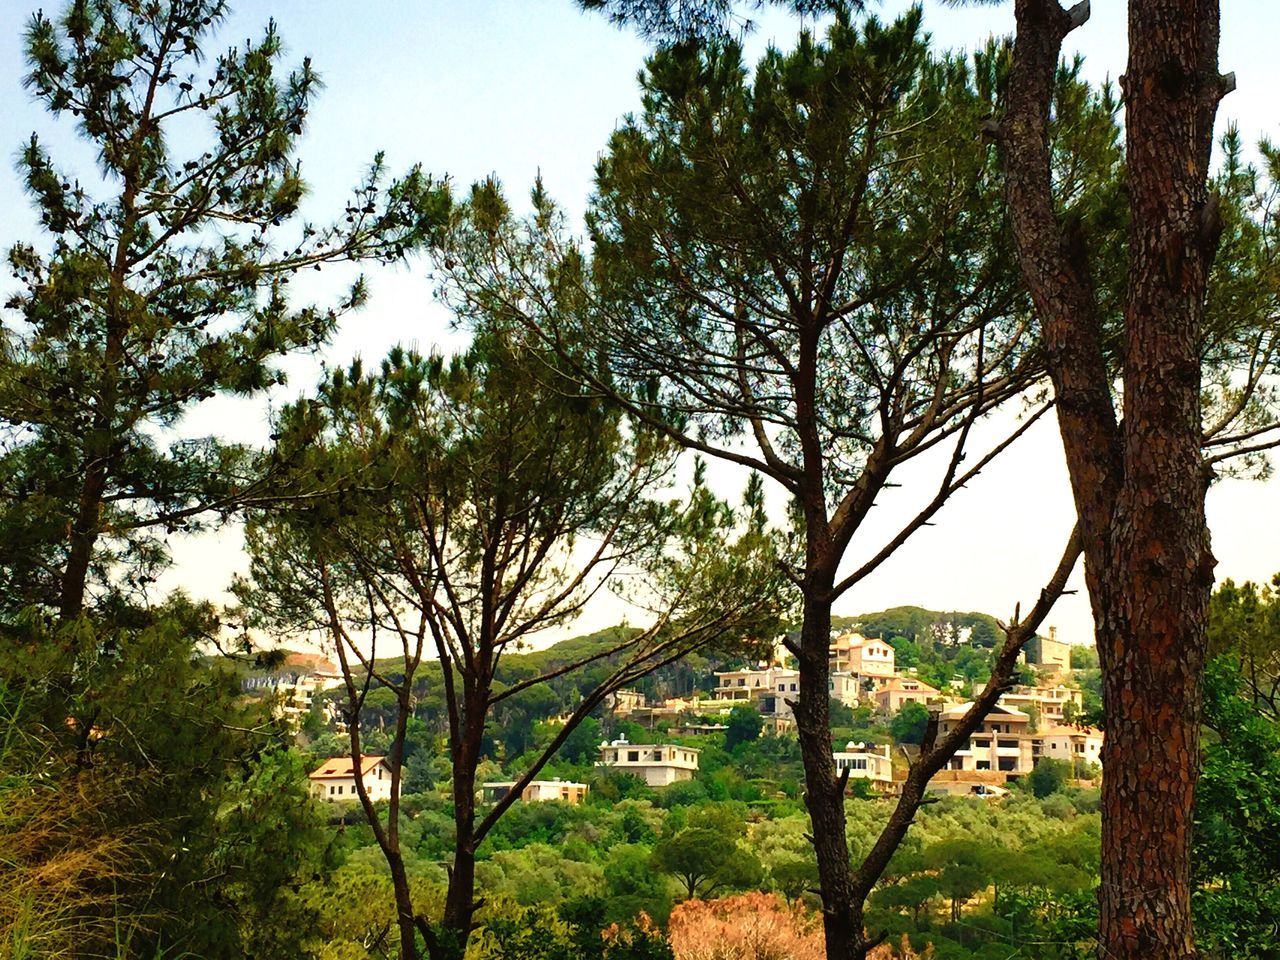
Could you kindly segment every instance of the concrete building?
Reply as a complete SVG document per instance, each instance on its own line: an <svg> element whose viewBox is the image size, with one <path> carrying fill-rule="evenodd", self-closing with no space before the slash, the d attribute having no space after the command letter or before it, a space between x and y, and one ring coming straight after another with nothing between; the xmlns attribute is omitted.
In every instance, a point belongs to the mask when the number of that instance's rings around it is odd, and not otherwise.
<svg viewBox="0 0 1280 960"><path fill-rule="evenodd" d="M882 640L864 637L857 633L847 633L834 638L829 644L829 665L832 672L845 673L857 676L861 680L870 680L877 688L895 675L895 652L893 646Z"/></svg>
<svg viewBox="0 0 1280 960"><path fill-rule="evenodd" d="M1045 730L1036 738L1042 741L1041 756L1070 761L1082 761L1100 764L1103 741L1103 733L1095 728L1064 725L1056 725Z"/></svg>
<svg viewBox="0 0 1280 960"><path fill-rule="evenodd" d="M527 784L521 793L520 800L526 802L562 801L574 805L581 804L590 789L587 784L555 779L553 780L534 780ZM513 780L501 782L484 782L481 786L481 798L483 802L495 803L504 798L516 784Z"/></svg>
<svg viewBox="0 0 1280 960"><path fill-rule="evenodd" d="M337 757L324 761L309 777L312 795L327 801L341 801L358 800L353 762L350 757ZM361 780L370 798L375 801L391 799L392 793L392 771L384 756L361 756Z"/></svg>
<svg viewBox="0 0 1280 960"><path fill-rule="evenodd" d="M1077 710L1082 709L1083 695L1080 690L1060 684L1054 686L1016 687L1011 691L1001 696L998 703L1027 713L1031 707L1035 707L1041 719L1040 727L1059 725L1064 721L1066 705L1072 702Z"/></svg>
<svg viewBox="0 0 1280 960"><path fill-rule="evenodd" d="M1070 643L1057 640L1056 627L1050 627L1048 638L1037 636L1032 638L1025 644L1023 656L1026 663L1041 672L1051 674L1064 674L1070 671Z"/></svg>
<svg viewBox="0 0 1280 960"><path fill-rule="evenodd" d="M854 707L869 695L863 687L862 678L856 675L843 672L831 672L829 679L829 690L831 698L839 701L847 706Z"/></svg>
<svg viewBox="0 0 1280 960"><path fill-rule="evenodd" d="M754 706L764 717L792 717L792 711L786 700L795 700L799 695L799 673L795 670L779 667L716 672L718 684L713 694L713 704L724 712L738 704Z"/></svg>
<svg viewBox="0 0 1280 960"><path fill-rule="evenodd" d="M833 753L836 769L840 772L848 770L850 779L865 779L881 786L889 785L893 782L891 754L889 744L877 746L860 742L849 742L844 750Z"/></svg>
<svg viewBox="0 0 1280 960"><path fill-rule="evenodd" d="M632 774L643 779L649 786L660 787L679 781L692 779L694 773L698 768L699 749L671 744L632 744L624 738L600 744L600 759L596 764Z"/></svg>
<svg viewBox="0 0 1280 960"><path fill-rule="evenodd" d="M953 770L997 772L1016 776L1031 771L1035 761L1032 738L1028 735L1029 717L1018 709L996 705L982 723L978 724L968 741L950 760L946 769ZM939 737L948 734L970 709L971 703L964 703L945 708L939 716Z"/></svg>
<svg viewBox="0 0 1280 960"><path fill-rule="evenodd" d="M891 715L898 713L906 703L912 702L924 705L940 697L940 692L930 685L912 677L897 676L888 680L874 692L873 696L877 709L884 713Z"/></svg>

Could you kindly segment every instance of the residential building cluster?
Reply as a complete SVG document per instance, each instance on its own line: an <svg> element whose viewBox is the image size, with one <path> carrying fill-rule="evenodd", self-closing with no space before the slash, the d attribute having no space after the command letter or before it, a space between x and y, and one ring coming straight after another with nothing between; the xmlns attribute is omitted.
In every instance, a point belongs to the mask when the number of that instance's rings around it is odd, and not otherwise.
<svg viewBox="0 0 1280 960"><path fill-rule="evenodd" d="M1082 709L1082 692L1063 681L1070 679L1070 646L1052 635L1027 648L1026 659L1043 679L1041 685L1016 687L1004 695L930 784L930 790L986 797L1003 795L1006 783L1030 772L1045 757L1081 764L1099 764L1103 740L1101 731L1070 723ZM735 706L750 705L760 714L767 732L778 736L794 730L794 706L800 697L800 678L780 646L769 661L747 668L716 672L710 698L668 699L651 704L640 691L622 689L610 695L605 706L614 715L658 726L679 737L722 733L729 728L714 717L728 717ZM851 707L869 705L883 716L894 716L909 703L922 704L936 716L940 738L960 725L972 704L952 697L896 666L894 648L889 642L850 632L832 636L829 653L829 697ZM700 749L676 743L635 743L621 737L599 744L597 766L632 774L656 789L693 778L699 768ZM905 759L895 769L895 755L889 743L850 742L832 754L838 773L849 780L865 780L881 791L892 793L905 768ZM336 673L328 663L298 664L294 674L282 673L275 683L286 716L305 715L313 692L329 684ZM349 757L327 761L311 775L312 792L325 800L356 800L355 775ZM524 802L561 801L577 805L587 797L588 784L556 779L530 781L522 786L519 799ZM361 778L372 799L387 799L391 792L390 769L382 757L363 757ZM488 781L479 790L481 802L497 803L516 787L517 781Z"/></svg>

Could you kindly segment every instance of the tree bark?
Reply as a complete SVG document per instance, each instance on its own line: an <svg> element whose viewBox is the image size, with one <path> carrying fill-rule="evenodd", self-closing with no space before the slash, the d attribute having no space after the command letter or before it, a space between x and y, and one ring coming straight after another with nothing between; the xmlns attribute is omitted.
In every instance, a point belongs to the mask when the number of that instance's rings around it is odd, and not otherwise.
<svg viewBox="0 0 1280 960"><path fill-rule="evenodd" d="M1130 208L1130 269L1125 311L1124 480L1112 522L1110 567L1099 647L1107 712L1107 740L1104 747L1102 884L1100 894L1100 951L1107 956L1189 958L1196 956L1191 913L1190 839L1199 755L1201 688L1207 645L1206 627L1213 566L1204 508L1206 477L1201 455L1200 340L1207 278L1217 240L1206 186L1214 117L1223 87L1217 73L1218 9L1217 0L1131 0L1129 14L1130 54L1125 83Z"/></svg>
<svg viewBox="0 0 1280 960"><path fill-rule="evenodd" d="M1207 476L1201 455L1200 346L1207 276L1217 245L1216 208L1206 189L1216 105L1227 88L1217 73L1218 7L1216 0L1131 0L1129 7L1130 60L1122 82L1126 106L1126 154L1130 205L1129 278L1125 304L1123 422L1116 418L1087 264L1077 239L1067 236L1055 214L1049 166L1048 119L1061 40L1087 17L1087 3L1064 11L1055 0L1017 0L1017 31L1006 121L998 131L1020 263L1044 325L1046 348L1072 486L1085 542L1086 578L1095 618L1107 722L1104 762L1099 957L1188 959L1196 956L1191 914L1190 833L1199 754L1200 690L1207 644L1206 625L1213 564L1204 509Z"/></svg>
<svg viewBox="0 0 1280 960"><path fill-rule="evenodd" d="M837 776L832 749L829 721L829 653L832 606L825 596L833 584L834 577L811 579L805 592L799 651L799 699L792 704L805 773L805 802L809 813L823 904L826 956L832 960L861 957L858 946L863 939L861 903L854 904L850 858L846 833L843 780Z"/></svg>

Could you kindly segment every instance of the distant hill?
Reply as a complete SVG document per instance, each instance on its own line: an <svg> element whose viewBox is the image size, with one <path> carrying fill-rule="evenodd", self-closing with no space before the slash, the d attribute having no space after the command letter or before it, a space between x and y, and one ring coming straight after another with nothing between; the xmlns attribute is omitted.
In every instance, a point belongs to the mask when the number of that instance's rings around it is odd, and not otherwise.
<svg viewBox="0 0 1280 960"><path fill-rule="evenodd" d="M983 647L995 647L1003 636L995 617L981 612L935 611L916 606L900 606L885 610L848 617L832 617L833 626L846 630L857 630L866 636L886 640L896 637L904 637L917 643L928 642L944 645L966 642Z"/></svg>

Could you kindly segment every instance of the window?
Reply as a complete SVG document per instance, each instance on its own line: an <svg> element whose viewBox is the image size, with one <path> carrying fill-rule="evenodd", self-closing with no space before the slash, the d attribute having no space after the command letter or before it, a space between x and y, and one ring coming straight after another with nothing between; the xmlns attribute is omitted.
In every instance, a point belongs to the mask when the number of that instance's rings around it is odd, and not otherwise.
<svg viewBox="0 0 1280 960"><path fill-rule="evenodd" d="M1019 745L1017 740L1002 739L997 741L998 748L1005 749L1017 749Z"/></svg>
<svg viewBox="0 0 1280 960"><path fill-rule="evenodd" d="M986 760L980 760L976 762L976 769L982 771L988 771L991 769L990 762Z"/></svg>
<svg viewBox="0 0 1280 960"><path fill-rule="evenodd" d="M1006 772L1010 772L1014 771L1016 764L1015 758L998 758L998 770Z"/></svg>
<svg viewBox="0 0 1280 960"><path fill-rule="evenodd" d="M972 741L972 746L980 748L989 748L991 743L989 738L982 739L976 739Z"/></svg>
<svg viewBox="0 0 1280 960"><path fill-rule="evenodd" d="M337 789L337 793L341 796L344 792L344 787L343 785L339 785Z"/></svg>
<svg viewBox="0 0 1280 960"><path fill-rule="evenodd" d="M639 762L639 751L628 751L627 758L628 762Z"/></svg>
<svg viewBox="0 0 1280 960"><path fill-rule="evenodd" d="M329 793L331 796L335 794L337 788L333 785L329 785Z"/></svg>
<svg viewBox="0 0 1280 960"><path fill-rule="evenodd" d="M1074 745L1074 749L1076 753L1084 753L1084 745L1079 743Z"/></svg>
<svg viewBox="0 0 1280 960"><path fill-rule="evenodd" d="M653 753L653 761L658 762L662 760L662 750L655 750Z"/></svg>

